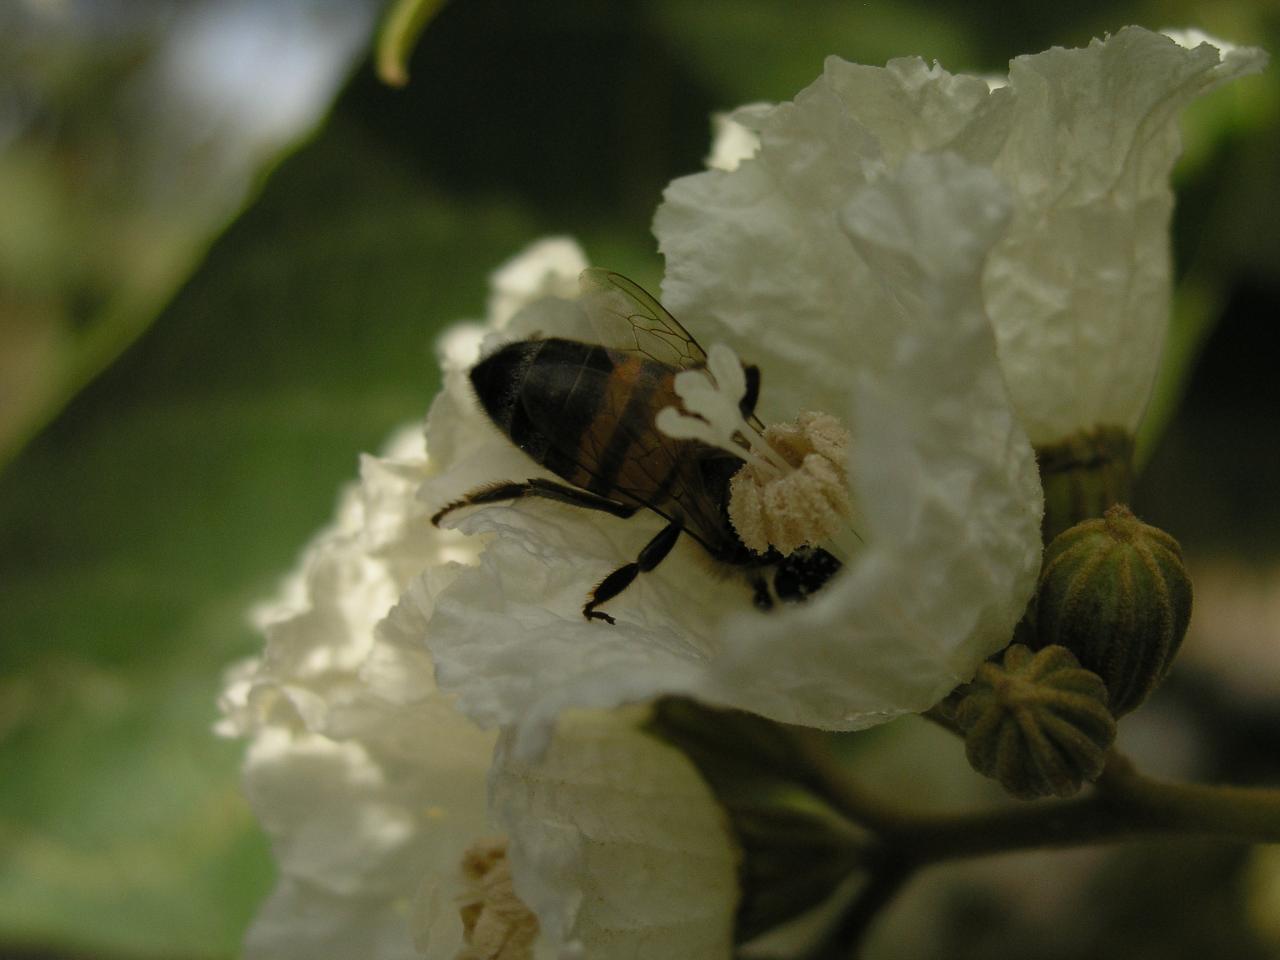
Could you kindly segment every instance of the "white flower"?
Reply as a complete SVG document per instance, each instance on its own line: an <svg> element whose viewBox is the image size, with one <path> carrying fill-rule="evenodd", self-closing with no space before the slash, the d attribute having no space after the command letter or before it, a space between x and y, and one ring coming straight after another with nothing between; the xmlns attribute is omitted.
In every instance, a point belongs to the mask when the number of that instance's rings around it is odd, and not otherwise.
<svg viewBox="0 0 1280 960"><path fill-rule="evenodd" d="M494 754L496 734L479 730L435 687L430 659L413 616L397 618L411 636L378 626L409 582L424 576L443 584L456 574L455 561L473 560L479 544L431 526L416 491L437 469L417 430L399 434L384 457L363 457L360 484L344 493L334 525L317 536L277 601L254 614L268 641L262 656L233 670L222 703L221 733L250 737L245 773L246 792L272 842L280 881L249 931L245 956L265 960L334 958L522 960L560 956L699 959L729 956L737 892L735 851L718 804L684 756L636 729L637 716L590 713L566 717L542 762L533 764ZM501 318L537 292L547 272L535 266L577 249L554 241L495 278L494 313ZM467 349L466 329L450 337L450 350Z"/></svg>
<svg viewBox="0 0 1280 960"><path fill-rule="evenodd" d="M789 721L832 728L855 728L928 707L969 676L985 656L1006 643L1032 589L1039 556L1040 495L1033 454L1008 403L980 293L982 261L1005 225L1008 206L996 177L950 156L916 156L838 204L821 176L811 180L814 203L827 203L829 228L818 241L789 234L797 249L778 252L772 234L784 225L769 209L745 203L732 186L777 155L767 140L759 154L719 181L727 186L720 209L750 236L736 244L738 278L737 304L756 296L753 327L744 331L704 303L675 313L707 345L724 339L764 373L761 406L766 423L813 409L835 414L852 428L851 495L861 545L844 570L806 604L759 614L742 579L716 570L698 545L683 538L669 557L608 604L617 626L588 622L581 616L585 596L610 571L627 563L661 527L660 517L644 512L627 520L540 500L470 509L455 515L458 528L485 541L477 562L444 583L427 576L414 585L399 613L423 610L420 636L431 649L441 687L457 693L459 706L484 726L515 726L514 751L536 755L561 712L571 707L607 707L675 692ZM467 357L446 366L444 389L428 417L429 442L441 469L420 494L437 509L482 484L547 475L485 419L467 379ZM539 335L592 341L596 332L578 302L554 297L532 305L495 330L494 343ZM800 320L782 313L792 294L802 300L831 264L841 264L853 282L840 308ZM766 179L755 188L761 204L789 202ZM685 228L691 246L710 217L691 211ZM780 259L745 251L753 239ZM564 269L559 284L570 294L577 279ZM685 275L678 255L670 256L672 275Z"/></svg>
<svg viewBox="0 0 1280 960"><path fill-rule="evenodd" d="M982 287L1014 404L1033 443L1046 445L1104 425L1133 433L1147 404L1167 326L1170 297L1169 226L1173 200L1168 177L1180 149L1178 115L1187 103L1220 83L1261 70L1267 59L1260 49L1236 48L1193 31L1168 37L1132 26L1080 50L1054 49L1012 60L1006 81L951 74L918 58L902 58L880 69L829 59L824 74L791 103L772 109L753 106L734 115L765 144L759 161L730 177L711 173L673 183L655 226L670 263L665 292L672 310L715 316L744 337L755 337L766 324L817 322L850 303L850 287L865 281L845 268L829 212L912 152L946 150L993 170L1011 192L1013 218L987 261ZM734 154L748 154L739 129L734 135ZM808 361L798 349L789 362L798 370ZM769 192L775 219L763 227Z"/></svg>
<svg viewBox="0 0 1280 960"><path fill-rule="evenodd" d="M1185 105L1217 85L1263 68L1267 56L1255 48L1234 48L1201 35L1195 47L1179 46L1161 35L1130 27L1083 50L1054 50L1013 60L999 112L1008 116L985 118L966 132L967 155L990 163L1014 193L1015 217L988 265L984 287L1010 389L1033 443L1060 441L1076 431L1111 425L1135 433L1153 385L1167 329L1171 298L1170 221L1174 202L1169 176L1181 149L1179 118Z"/></svg>
<svg viewBox="0 0 1280 960"><path fill-rule="evenodd" d="M1154 375L1168 302L1168 172L1177 150L1176 110L1195 94L1261 63L1256 51L1186 48L1159 34L1132 27L1079 51L1054 50L1013 61L1007 83L950 74L913 57L876 69L829 59L824 75L789 104L743 108L733 119L758 137L712 155L724 167L672 183L654 226L667 261L665 304L705 343L725 342L764 373L760 410L766 423L817 408L851 425L850 495L863 548L810 604L765 615L747 610L740 582L710 578L696 546L686 543L609 605L618 627L584 622L578 612L585 592L636 553L659 527L656 517L625 521L541 502L479 509L458 522L466 533L493 535L479 562L442 591L420 584L416 602L436 606L427 636L443 684L482 725L519 725L519 748L537 751L562 709L642 700L659 692L682 693L791 722L848 730L930 706L1006 640L1026 601L1037 562L1040 497L1027 437L1046 443L1094 426L1135 427ZM519 480L543 473L483 422L461 370L454 370L432 417L432 429L465 433L474 441L423 493L441 506L484 481ZM512 317L504 338L541 334L591 340L593 328L575 304L556 299Z"/></svg>

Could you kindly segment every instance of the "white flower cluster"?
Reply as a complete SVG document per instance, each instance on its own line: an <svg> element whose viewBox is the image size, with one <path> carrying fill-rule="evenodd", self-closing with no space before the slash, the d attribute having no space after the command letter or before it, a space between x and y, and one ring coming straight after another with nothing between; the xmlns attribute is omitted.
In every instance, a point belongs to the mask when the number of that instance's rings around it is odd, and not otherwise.
<svg viewBox="0 0 1280 960"><path fill-rule="evenodd" d="M1041 496L1032 445L1099 425L1135 427L1153 378L1169 297L1168 226L1179 107L1215 83L1262 67L1259 51L1178 43L1135 27L1090 46L1015 59L1005 84L952 74L909 58L876 69L830 60L822 77L788 104L740 110L712 170L672 183L654 226L668 263L663 302L705 343L723 342L764 371L759 414L767 424L819 409L850 426L846 483L860 538L842 571L806 603L761 614L738 577L717 577L697 545L686 542L609 604L616 627L583 620L585 594L661 529L656 515L625 520L538 500L460 511L455 532L429 526L433 511L482 484L546 475L485 419L466 376L484 346L539 335L592 341L594 330L575 293L584 258L569 241L544 241L496 274L487 323L457 329L443 343L444 386L427 419L428 457L417 437L397 439L386 458L365 458L360 486L345 494L336 524L313 543L280 601L257 615L268 639L264 656L236 672L224 697L224 731L250 737L246 789L274 845L281 881L249 935L249 957L728 958L731 951L737 851L713 797L682 755L637 731L645 701L674 693L805 725L852 730L933 705L1009 639L1038 573Z"/></svg>

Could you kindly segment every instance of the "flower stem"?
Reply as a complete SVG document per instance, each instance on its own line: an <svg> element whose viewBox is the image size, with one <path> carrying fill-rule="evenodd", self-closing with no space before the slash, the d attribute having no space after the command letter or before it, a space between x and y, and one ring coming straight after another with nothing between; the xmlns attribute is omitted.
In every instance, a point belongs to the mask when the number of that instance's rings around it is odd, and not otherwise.
<svg viewBox="0 0 1280 960"><path fill-rule="evenodd" d="M1194 836L1263 843L1280 842L1280 790L1191 784L1158 780L1138 773L1128 759L1113 751L1099 780L1089 795L1063 800L1042 800L973 813L939 814L906 811L867 795L828 753L808 742L805 752L814 761L812 786L846 817L871 831L875 838L862 865L869 875L865 886L811 957L821 960L855 957L862 938L880 912L919 869L948 861L1039 848L1063 848L1159 836ZM943 714L935 718L947 726Z"/></svg>
<svg viewBox="0 0 1280 960"><path fill-rule="evenodd" d="M1145 821L1151 825L1149 832L1156 833L1210 836L1271 843L1280 841L1280 789L1194 784L1157 780L1138 773L1127 759L1113 752L1098 786L1099 795L1106 798L1112 806L1130 813L1135 821Z"/></svg>
<svg viewBox="0 0 1280 960"><path fill-rule="evenodd" d="M1280 842L1280 790L1202 785L1155 780L1138 773L1126 758L1113 752L1095 790L1087 796L1059 801L1042 801L975 813L948 815L900 813L884 840L901 854L919 865L1034 848L1062 848L1154 836L1200 836L1256 842Z"/></svg>

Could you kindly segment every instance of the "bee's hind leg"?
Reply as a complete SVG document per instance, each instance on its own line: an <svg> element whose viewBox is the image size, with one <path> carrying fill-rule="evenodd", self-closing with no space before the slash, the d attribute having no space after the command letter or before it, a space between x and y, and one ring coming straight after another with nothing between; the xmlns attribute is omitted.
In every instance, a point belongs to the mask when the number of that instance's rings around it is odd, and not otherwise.
<svg viewBox="0 0 1280 960"><path fill-rule="evenodd" d="M638 573L651 571L667 556L677 541L682 529L678 523L672 522L665 527L645 545L635 561L613 571L596 587L587 603L583 606L583 614L588 620L599 619L614 625L614 617L594 609L600 605L618 595L634 580Z"/></svg>
<svg viewBox="0 0 1280 960"><path fill-rule="evenodd" d="M636 513L637 507L621 504L581 489L542 478L532 478L523 482L502 482L482 487L447 505L435 513L430 520L437 527L446 515L459 508L520 499L526 497L541 497L588 509L599 510L625 519Z"/></svg>

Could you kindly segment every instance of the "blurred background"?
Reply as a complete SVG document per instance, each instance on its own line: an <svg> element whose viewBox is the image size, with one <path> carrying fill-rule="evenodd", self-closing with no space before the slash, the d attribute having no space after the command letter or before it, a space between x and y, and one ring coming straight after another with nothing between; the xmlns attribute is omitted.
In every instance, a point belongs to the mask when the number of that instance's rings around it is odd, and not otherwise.
<svg viewBox="0 0 1280 960"><path fill-rule="evenodd" d="M438 384L431 344L446 324L483 315L487 273L533 239L553 232L578 236L591 258L655 287L662 272L648 225L665 183L699 168L709 142L709 113L752 100L786 100L817 76L827 53L870 63L916 53L956 71L1001 72L1012 55L1083 43L1119 26L1190 27L1280 52L1280 6L1255 0L1035 3L795 0L450 1L421 36L401 90L380 83L369 60L382 5L374 0L8 0L0 6L0 958L231 958L273 877L268 849L237 789L240 746L210 735L222 671L259 648L245 610L270 594L356 470L356 455L423 413ZM1176 228L1178 296L1165 372L1148 421L1137 513L1181 538L1196 585L1196 616L1173 680L1122 729L1122 743L1156 774L1280 784L1280 387L1271 335L1280 305L1280 81L1274 68L1201 101L1186 117ZM1280 850L1188 842L993 860L935 871L887 913L870 946L872 956L1002 957L1280 957ZM887 787L986 798L955 746L908 722L865 736L867 761Z"/></svg>

